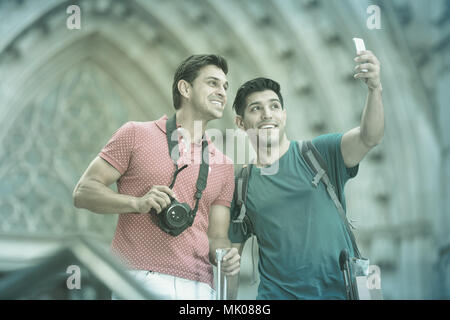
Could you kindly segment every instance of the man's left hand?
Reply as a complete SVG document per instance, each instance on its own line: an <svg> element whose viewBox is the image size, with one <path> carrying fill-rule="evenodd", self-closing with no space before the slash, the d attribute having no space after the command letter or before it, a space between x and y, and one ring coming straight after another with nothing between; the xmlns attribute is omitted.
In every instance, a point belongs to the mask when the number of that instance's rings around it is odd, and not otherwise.
<svg viewBox="0 0 450 320"><path fill-rule="evenodd" d="M381 89L380 72L380 63L376 56L369 50L359 52L357 57L353 60L359 64L355 68L356 73L354 76L355 79L362 79L367 85L370 90ZM363 72L364 68L368 72Z"/></svg>

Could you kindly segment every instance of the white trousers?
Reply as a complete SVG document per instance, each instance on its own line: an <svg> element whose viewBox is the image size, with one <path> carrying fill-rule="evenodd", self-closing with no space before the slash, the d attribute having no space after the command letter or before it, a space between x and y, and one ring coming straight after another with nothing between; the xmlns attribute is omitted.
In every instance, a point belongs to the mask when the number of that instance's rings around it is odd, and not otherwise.
<svg viewBox="0 0 450 320"><path fill-rule="evenodd" d="M141 270L127 270L151 295L160 300L216 300L216 295L215 290L205 283L186 279L151 271ZM117 300L118 298L114 292L112 294L112 300Z"/></svg>

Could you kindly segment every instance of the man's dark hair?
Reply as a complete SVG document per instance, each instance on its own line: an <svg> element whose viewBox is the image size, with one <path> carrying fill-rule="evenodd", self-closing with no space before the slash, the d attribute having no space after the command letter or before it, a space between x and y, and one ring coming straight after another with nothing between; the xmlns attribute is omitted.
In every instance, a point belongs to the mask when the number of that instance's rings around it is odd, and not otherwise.
<svg viewBox="0 0 450 320"><path fill-rule="evenodd" d="M280 85L276 81L266 78L259 77L261 78L256 78L248 81L239 87L232 107L235 111L237 115L244 116L245 109L246 105L246 98L251 94L255 92L259 92L267 90L271 90L276 93L281 103L283 108L283 99L280 90Z"/></svg>
<svg viewBox="0 0 450 320"><path fill-rule="evenodd" d="M181 95L178 89L178 82L182 79L192 84L195 79L198 75L198 71L202 68L208 65L214 65L221 69L226 75L228 72L228 67L226 59L218 55L192 55L183 61L178 67L175 73L174 78L172 89L173 97L173 105L177 111L181 106Z"/></svg>

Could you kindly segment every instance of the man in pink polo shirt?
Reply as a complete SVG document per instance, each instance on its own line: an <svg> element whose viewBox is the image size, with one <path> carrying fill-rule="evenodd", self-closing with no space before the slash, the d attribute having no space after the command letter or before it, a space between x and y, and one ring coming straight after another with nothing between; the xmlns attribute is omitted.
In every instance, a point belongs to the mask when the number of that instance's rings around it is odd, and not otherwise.
<svg viewBox="0 0 450 320"><path fill-rule="evenodd" d="M123 260L132 273L156 299L214 299L212 263L215 264L215 249L228 248L221 268L227 276L236 275L239 271L240 256L228 239L229 211L234 190L233 162L217 149L204 133L208 121L221 118L226 104L228 83L226 76L228 69L226 59L216 55L194 55L183 61L176 71L172 89L176 118L169 119L165 116L156 121L146 122L128 122L119 128L84 173L74 190L74 205L101 214L120 214L112 245L112 251ZM158 215L172 203L171 199L188 204L191 209L197 209L193 224L176 236L163 231L158 224ZM209 161L206 185L199 200L195 197L202 158L202 146L205 139ZM167 133L171 119L178 151L176 159L169 154ZM173 188L168 187L173 180L175 171L184 165L188 166L177 174ZM118 194L108 187L117 182ZM115 292L116 296L120 297L120 292Z"/></svg>

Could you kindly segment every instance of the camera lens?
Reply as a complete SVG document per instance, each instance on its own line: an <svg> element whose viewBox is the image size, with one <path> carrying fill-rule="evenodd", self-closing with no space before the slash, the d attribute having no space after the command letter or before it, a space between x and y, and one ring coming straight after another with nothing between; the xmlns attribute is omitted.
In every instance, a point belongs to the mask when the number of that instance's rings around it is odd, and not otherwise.
<svg viewBox="0 0 450 320"><path fill-rule="evenodd" d="M187 223L188 217L188 213L185 208L181 205L179 204L175 204L168 209L166 214L166 218L169 225L175 228L178 228L183 226Z"/></svg>

